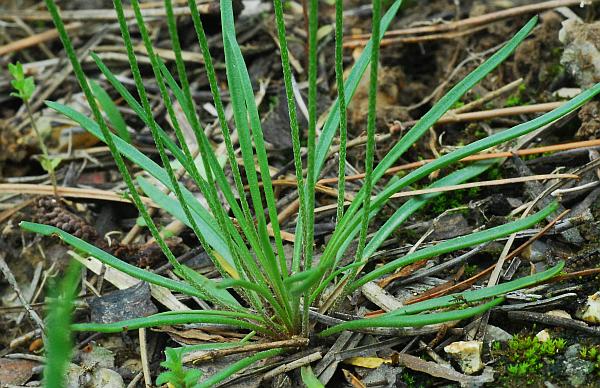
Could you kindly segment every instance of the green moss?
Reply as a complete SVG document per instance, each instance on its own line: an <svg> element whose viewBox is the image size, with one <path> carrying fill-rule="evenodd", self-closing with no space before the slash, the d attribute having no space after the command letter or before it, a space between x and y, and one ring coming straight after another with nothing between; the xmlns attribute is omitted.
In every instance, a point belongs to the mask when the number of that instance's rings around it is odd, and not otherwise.
<svg viewBox="0 0 600 388"><path fill-rule="evenodd" d="M583 359L594 363L594 371L600 376L600 345L596 345L594 346L583 346L580 351L580 357Z"/></svg>
<svg viewBox="0 0 600 388"><path fill-rule="evenodd" d="M429 214L438 215L449 209L459 208L469 201L476 198L480 194L481 188L476 187L466 190L458 190L444 193L431 201L425 208L425 213Z"/></svg>
<svg viewBox="0 0 600 388"><path fill-rule="evenodd" d="M477 265L473 264L471 265L467 265L464 270L464 277L469 278L473 276L478 273L479 268Z"/></svg>
<svg viewBox="0 0 600 388"><path fill-rule="evenodd" d="M451 106L451 110L460 108L464 106L466 104L462 101L461 100L457 101Z"/></svg>
<svg viewBox="0 0 600 388"><path fill-rule="evenodd" d="M516 335L509 341L504 349L502 345L498 343L492 344L492 352L495 356L505 358L505 362L499 364L505 368L506 375L503 382L508 383L513 380L521 382L525 381L530 385L544 375L541 372L546 366L554 363L555 356L563 352L566 347L566 340L560 338L550 339L544 342L540 342L535 336L528 336Z"/></svg>
<svg viewBox="0 0 600 388"><path fill-rule="evenodd" d="M526 89L526 85L524 84L520 84L516 92L510 95L507 99L504 105L504 107L510 107L526 105L529 104L525 101L525 97L524 97Z"/></svg>

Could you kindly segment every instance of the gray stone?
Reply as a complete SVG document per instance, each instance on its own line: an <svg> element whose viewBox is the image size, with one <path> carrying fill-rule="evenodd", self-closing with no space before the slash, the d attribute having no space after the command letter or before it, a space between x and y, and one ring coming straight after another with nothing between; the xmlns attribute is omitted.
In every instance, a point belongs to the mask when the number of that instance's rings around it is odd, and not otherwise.
<svg viewBox="0 0 600 388"><path fill-rule="evenodd" d="M581 359L580 354L581 347L579 344L575 344L568 347L565 353L565 360L563 364L564 375L566 376L570 386L577 387L581 386L586 383L587 377L594 371L594 365L592 362Z"/></svg>

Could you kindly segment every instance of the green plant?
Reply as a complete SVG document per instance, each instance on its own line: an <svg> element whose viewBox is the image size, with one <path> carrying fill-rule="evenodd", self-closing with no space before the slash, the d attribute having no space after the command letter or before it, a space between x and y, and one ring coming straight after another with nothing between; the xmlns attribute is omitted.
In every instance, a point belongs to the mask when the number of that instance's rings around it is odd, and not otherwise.
<svg viewBox="0 0 600 388"><path fill-rule="evenodd" d="M565 349L566 341L561 338L549 339L544 342L540 342L535 336L521 336L517 335L508 341L508 350L507 357L511 363L507 365L507 372L516 377L529 375L542 369L546 363L553 363L552 357Z"/></svg>
<svg viewBox="0 0 600 388"><path fill-rule="evenodd" d="M520 84L517 91L509 96L506 100L505 104L504 105L505 107L509 107L520 106L525 104L524 99L524 95L526 90L526 86L523 82L522 84Z"/></svg>
<svg viewBox="0 0 600 388"><path fill-rule="evenodd" d="M156 380L156 384L160 385L168 383L172 384L176 388L194 388L198 387L198 381L202 375L201 371L194 369L188 369L183 367L181 350L170 348L166 348L165 353L166 359L160 365L164 367L166 371L161 373Z"/></svg>
<svg viewBox="0 0 600 388"><path fill-rule="evenodd" d="M600 346L596 345L591 347L583 346L580 350L580 357L583 359L594 363L594 370L600 374Z"/></svg>
<svg viewBox="0 0 600 388"><path fill-rule="evenodd" d="M55 171L62 159L55 157L50 157L43 137L38 128L31 109L30 100L35 90L35 82L33 77L25 77L23 66L19 61L15 64L9 63L8 68L10 73L13 78L11 85L15 91L10 94L22 100L26 108L31 125L37 137L42 155L40 162L43 169L48 172L53 187L54 195L58 197L57 190L57 184Z"/></svg>
<svg viewBox="0 0 600 388"><path fill-rule="evenodd" d="M529 217L421 249L376 268L368 260L387 238L412 214L439 195L435 193L413 198L397 209L367 243L367 230L370 222L389 201L390 196L417 181L468 156L523 135L554 121L584 104L600 91L600 85L596 85L562 106L535 119L467 145L389 183L374 197L370 190L391 166L465 93L510 55L537 23L534 17L501 49L454 87L374 166L376 96L379 41L401 5L401 0L395 1L380 20L380 0L373 1L373 37L352 69L317 138L316 86L318 1L308 1L308 89L309 126L306 141L306 175L303 168L300 130L298 125L287 45L282 1L273 1L292 136L295 171L300 205L291 260L285 255L259 114L249 76L236 36L231 0L221 0L221 20L227 82L242 159L240 168L220 96L216 75L195 0L188 2L220 124L234 183L232 188L196 113L182 56L171 0L164 0L168 29L175 58L177 80L155 53L137 0L132 0L131 4L158 88L178 142L171 140L153 117L136 58L121 0L113 0L138 96L134 97L95 53L92 58L108 81L152 132L162 165L155 163L128 142L110 132L67 35L54 0L45 0L93 115L92 119L64 105L48 101L48 106L70 118L108 145L127 186L127 195L137 207L148 229L182 281L167 278L133 266L55 227L23 222L23 229L46 235L56 235L66 243L116 269L144 281L205 300L213 309L160 313L147 317L109 324L81 323L71 325L75 331L117 332L145 327L191 323L227 324L274 340L314 335L309 315L311 305L326 313L340 300L365 284L411 263L506 236L542 221L556 209L556 203ZM314 221L315 185L339 127L342 139L345 135L345 110L371 62L366 156L364 185L347 209L342 208L343 190L340 186L336 227L319 260L314 262ZM547 271L495 286L437 298L413 304L372 319L362 319L337 324L315 334L328 337L341 331L375 327L412 327L463 319L482 313L503 301L503 294L551 278L563 268L561 263ZM138 194L138 187L159 206L190 227L224 279L218 282L208 279L177 261L167 246ZM494 165L494 161L483 161L462 168L434 182L430 188L462 183L479 175ZM271 349L245 358L201 382L199 386L210 386L259 360L281 354L284 349ZM207 203L206 208L176 178L167 151L183 166L199 188ZM185 140L173 106L173 98L178 102L196 137L200 156L196 159ZM341 1L336 1L336 79L341 86L340 23ZM140 176L134 181L122 158L127 158L157 180L158 185ZM340 261L358 235L358 246L351 264L340 267ZM343 140L340 148L342 176L345 144ZM160 184L174 193L174 197L164 194ZM311 380L309 371L305 369L305 383ZM220 202L221 194L232 214ZM249 196L244 193L244 182L249 186ZM235 288L239 299L228 291Z"/></svg>
<svg viewBox="0 0 600 388"><path fill-rule="evenodd" d="M72 348L71 327L73 307L73 303L76 293L81 267L78 262L72 262L68 269L64 278L57 284L57 282L49 287L49 313L46 322L47 342L45 346L47 362L44 371L44 383L46 387L60 387L64 386L67 367L71 357Z"/></svg>
<svg viewBox="0 0 600 388"><path fill-rule="evenodd" d="M469 264L465 266L464 273L464 277L469 278L475 275L479 270L479 269L478 265L474 264Z"/></svg>

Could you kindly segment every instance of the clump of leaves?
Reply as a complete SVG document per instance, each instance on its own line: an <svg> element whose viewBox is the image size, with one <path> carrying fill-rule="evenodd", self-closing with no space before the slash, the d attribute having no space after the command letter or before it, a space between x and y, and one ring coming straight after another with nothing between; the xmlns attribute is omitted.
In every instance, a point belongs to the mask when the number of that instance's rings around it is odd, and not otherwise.
<svg viewBox="0 0 600 388"><path fill-rule="evenodd" d="M22 100L26 108L31 125L35 132L37 137L42 155L40 163L43 169L49 173L55 196L58 196L57 191L57 184L55 171L61 161L61 158L50 157L43 137L38 128L31 109L30 100L36 88L34 78L30 76L26 77L22 64L18 62L15 64L9 63L8 68L10 73L13 78L11 85L15 91L10 94Z"/></svg>
<svg viewBox="0 0 600 388"><path fill-rule="evenodd" d="M159 375L156 380L156 384L159 385L170 383L175 388L198 388L199 386L198 381L202 375L201 371L197 369L187 368L184 367L182 361L182 353L180 350L172 348L167 348L165 351L166 360L159 364L167 370Z"/></svg>
<svg viewBox="0 0 600 388"><path fill-rule="evenodd" d="M154 326L199 323L228 325L270 340L332 336L343 331L379 327L417 327L468 318L482 313L502 302L505 293L534 284L556 275L563 267L562 263L549 270L499 285L431 299L406 306L374 318L347 321L324 328L314 325L310 318L311 307L325 314L363 285L413 263L507 236L541 222L556 210L556 202L525 218L419 249L380 266L373 265L371 257L400 225L440 193L434 193L410 199L391 214L369 240L367 232L371 221L389 204L393 195L438 170L445 169L464 158L526 134L567 115L600 92L600 83L553 111L460 148L390 182L376 194L371 191L389 169L468 91L507 58L536 25L537 17L529 21L508 43L450 90L374 166L379 43L403 2L396 0L381 18L381 0L373 0L372 37L344 82L341 63L342 0L336 0L336 79L340 93L321 128L317 131L317 62L318 0L307 0L308 30L308 128L306 137L302 136L297 118L292 72L289 59L282 1L273 1L290 122L299 208L291 254L286 255L266 147L252 83L236 35L232 0L219 1L227 83L240 153L234 147L233 138L196 0L187 0L219 121L227 155L226 167L222 164L202 126L183 59L172 0L164 0L168 30L175 59L175 77L155 52L138 0L129 1L176 141L171 139L155 118L142 77L122 0L113 0L137 93L136 98L96 54L91 55L101 73L151 131L160 159L159 165L130 143L111 133L65 29L54 0L45 0L77 79L91 109L92 119L64 105L48 101L48 106L70 118L107 144L127 187L128 193L149 231L180 278L172 279L135 267L56 227L23 222L22 228L44 235L57 235L68 244L111 267L139 279L203 300L208 309L159 313L152 316L108 324L78 323L71 326L78 331L118 332ZM364 184L348 206L344 200L345 111L370 63L369 102ZM189 226L223 278L221 282L209 279L176 260L138 193L139 188L165 211ZM336 228L315 262L314 219L316 184L337 133L341 140ZM285 349L279 348L255 353L202 380L199 386L211 386L260 360L281 354ZM492 160L467 165L433 182L430 187L454 186L479 176L497 162ZM171 158L184 167L205 200L205 204L178 181ZM181 109L196 138L197 158L183 132L181 119L175 112L175 102ZM125 163L125 157L156 180L140 177L134 180ZM307 368L304 382L312 380ZM231 170L234 185L225 173ZM348 252L355 241L356 251ZM300 144L306 144L304 156Z"/></svg>

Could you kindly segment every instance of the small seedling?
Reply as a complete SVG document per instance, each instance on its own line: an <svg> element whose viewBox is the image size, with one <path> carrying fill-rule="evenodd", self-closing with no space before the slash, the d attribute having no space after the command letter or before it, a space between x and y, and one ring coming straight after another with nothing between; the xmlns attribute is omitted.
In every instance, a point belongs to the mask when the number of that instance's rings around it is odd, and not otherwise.
<svg viewBox="0 0 600 388"><path fill-rule="evenodd" d="M594 363L594 370L600 374L600 346L596 345L597 346L593 346L587 347L588 346L583 346L580 351L580 357L583 359Z"/></svg>
<svg viewBox="0 0 600 388"><path fill-rule="evenodd" d="M19 61L15 64L9 64L8 67L9 71L13 78L11 85L15 91L10 95L21 99L25 105L32 127L34 130L38 139L40 148L43 154L40 163L43 169L49 173L53 187L54 195L58 197L57 188L57 184L55 170L61 162L61 158L52 158L49 156L47 147L34 119L30 103L30 100L35 90L35 83L33 77L25 77L23 66Z"/></svg>
<svg viewBox="0 0 600 388"><path fill-rule="evenodd" d="M181 352L172 348L167 348L165 351L166 360L159 364L167 370L159 375L156 381L157 385L167 384L167 383L175 388L195 388L199 386L198 382L202 374L200 370L183 367Z"/></svg>

